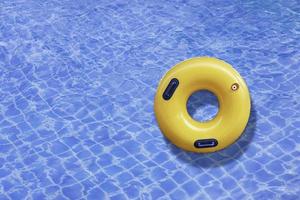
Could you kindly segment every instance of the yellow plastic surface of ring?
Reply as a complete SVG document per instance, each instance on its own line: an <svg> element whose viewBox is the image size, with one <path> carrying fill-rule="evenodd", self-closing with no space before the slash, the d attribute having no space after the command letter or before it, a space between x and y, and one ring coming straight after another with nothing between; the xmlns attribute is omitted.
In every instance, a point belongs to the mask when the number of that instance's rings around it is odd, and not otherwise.
<svg viewBox="0 0 300 200"><path fill-rule="evenodd" d="M249 92L246 83L236 70L229 64L219 59L207 57L196 57L182 62L176 65L170 70L165 75L159 84L155 98L154 107L156 118L159 126L164 135L174 144L179 147L188 151L205 153L218 151L227 147L238 139L247 125L250 113L251 102ZM219 110L215 118L209 121L203 122L196 121L188 114L186 106L188 98L195 92L200 90L208 90L212 92L217 96L219 103ZM171 98L166 101L163 97L164 93L170 82L175 77L179 83ZM194 142L199 141L206 141L206 139L214 139L218 142L216 146L206 147L204 142L204 147L198 147Z"/></svg>

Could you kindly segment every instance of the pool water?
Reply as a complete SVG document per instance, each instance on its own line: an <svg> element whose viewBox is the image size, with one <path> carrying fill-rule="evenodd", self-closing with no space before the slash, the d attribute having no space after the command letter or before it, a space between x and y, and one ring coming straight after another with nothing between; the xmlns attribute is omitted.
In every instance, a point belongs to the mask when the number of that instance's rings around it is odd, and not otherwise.
<svg viewBox="0 0 300 200"><path fill-rule="evenodd" d="M130 199L213 199L277 199L292 200L299 199L300 190L300 1L236 1L198 1L194 0L160 1L93 1L44 1L2 0L0 4L0 199L58 199L111 199L115 200ZM164 138L157 125L153 109L154 96L160 79L176 63L195 56L210 56L220 58L231 64L244 78L248 85L252 100L251 116L245 132L237 142L225 150L211 154L189 153L177 148ZM199 97L189 103L189 113L211 116L216 110L210 107L199 112Z"/></svg>

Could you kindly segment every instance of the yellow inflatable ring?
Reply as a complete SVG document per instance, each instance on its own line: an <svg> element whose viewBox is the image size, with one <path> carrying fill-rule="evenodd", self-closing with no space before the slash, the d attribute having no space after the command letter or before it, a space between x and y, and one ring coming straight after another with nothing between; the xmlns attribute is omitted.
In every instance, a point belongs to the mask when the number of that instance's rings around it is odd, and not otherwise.
<svg viewBox="0 0 300 200"><path fill-rule="evenodd" d="M168 71L159 84L155 98L154 107L156 118L159 126L161 130L168 139L177 146L188 151L207 153L208 152L214 152L225 148L236 141L239 138L246 126L249 118L251 105L249 92L246 83L236 70L235 71L231 65L219 59L206 57L199 57L184 61L176 65L169 71ZM189 97L195 92L201 90L209 90L217 96L219 103L219 110L215 118L206 122L200 122L193 119L187 112L186 104Z"/></svg>

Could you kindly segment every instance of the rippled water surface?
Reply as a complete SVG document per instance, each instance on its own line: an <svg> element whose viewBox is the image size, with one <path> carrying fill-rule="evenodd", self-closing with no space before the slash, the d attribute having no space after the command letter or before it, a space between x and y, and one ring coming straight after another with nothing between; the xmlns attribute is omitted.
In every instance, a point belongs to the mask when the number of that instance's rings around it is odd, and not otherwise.
<svg viewBox="0 0 300 200"><path fill-rule="evenodd" d="M300 191L300 7L299 1L191 1L187 0L169 1L93 1L63 1L1 0L0 5L0 199L73 199L160 199L263 199L277 199L292 200L299 199ZM235 144L220 152L206 155L184 152L168 142L158 129L153 110L153 100L160 78L176 63L195 56L211 56L220 58L232 64L246 80L252 96L252 107L250 120L244 134ZM214 109L208 109L198 113L199 98L195 97L189 105L190 113L211 115Z"/></svg>

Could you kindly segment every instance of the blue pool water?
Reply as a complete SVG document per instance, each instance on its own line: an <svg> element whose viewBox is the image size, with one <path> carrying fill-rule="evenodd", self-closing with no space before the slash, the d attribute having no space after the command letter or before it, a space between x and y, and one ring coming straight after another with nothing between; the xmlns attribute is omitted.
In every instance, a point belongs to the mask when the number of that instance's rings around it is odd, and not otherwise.
<svg viewBox="0 0 300 200"><path fill-rule="evenodd" d="M14 199L111 199L115 200L130 199L227 199L275 199L294 200L300 198L300 34L300 4L298 0L280 1L197 1L182 0L172 1L99 1L89 0L83 1L1 0L0 5L0 200ZM220 152L211 154L199 154L184 152L165 139L158 128L153 111L153 100L159 81L166 71L179 62L195 56L211 56L220 58L232 64L246 80L252 96L252 107L250 120L244 134L235 144ZM189 113L210 115L215 110L211 107L202 112L198 111L199 102L196 96L189 106Z"/></svg>

